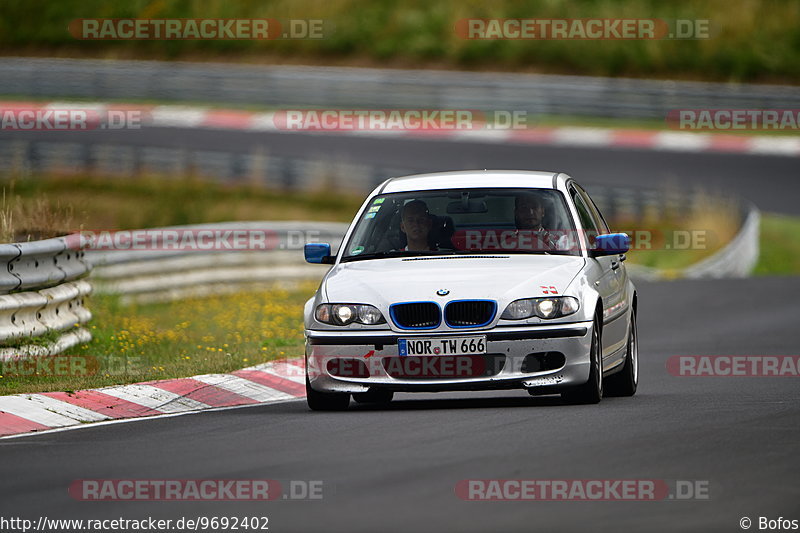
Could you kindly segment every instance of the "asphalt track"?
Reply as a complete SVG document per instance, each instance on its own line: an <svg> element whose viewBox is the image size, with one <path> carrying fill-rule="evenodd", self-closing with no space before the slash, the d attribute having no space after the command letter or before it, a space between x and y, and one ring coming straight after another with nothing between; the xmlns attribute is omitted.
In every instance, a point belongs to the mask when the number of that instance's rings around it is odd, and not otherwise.
<svg viewBox="0 0 800 533"><path fill-rule="evenodd" d="M761 210L800 215L800 158L789 156L678 152L625 148L528 145L446 140L390 137L382 138L316 134L204 129L152 128L137 130L120 130L17 132L0 132L0 140L15 139L78 143L84 142L241 153L251 153L256 150L275 156L353 161L388 169L397 168L417 172L485 168L527 170L549 170L566 172L590 189L593 184L649 189L672 188L702 188L713 193L736 195L754 202Z"/></svg>
<svg viewBox="0 0 800 533"><path fill-rule="evenodd" d="M797 353L796 333L800 302L788 295L800 293L800 278L759 278L740 280L640 283L641 386L634 398L606 398L597 406L567 406L552 397L530 398L525 392L426 394L403 394L386 410L355 407L344 413L310 413L303 401L111 425L1 441L0 507L2 516L81 518L213 516L269 516L271 531L735 531L742 516L800 518L797 444L800 440L800 389L795 378L691 378L670 376L664 365L671 355L780 355ZM275 501L263 503L77 502L68 495L67 486L75 479L238 479L323 480L322 501ZM708 482L710 500L637 502L469 502L458 499L453 490L460 479L658 479Z"/></svg>
<svg viewBox="0 0 800 533"><path fill-rule="evenodd" d="M664 365L671 355L797 355L800 277L639 283L641 383L635 398L607 398L597 406L567 406L552 397L532 398L522 392L399 395L388 410L354 407L343 413L311 413L299 402L107 425L0 441L0 516L67 518L269 516L270 531L740 531L739 520L746 515L756 523L759 517L800 519L800 458L800 389L796 378L691 378L670 376ZM259 134L153 130L141 143L249 149L246 143L267 143L282 155L339 151L370 161L422 170L469 167L544 168L565 170L587 183L652 186L668 178L687 186L699 181L719 185L755 201L763 210L796 213L798 158L516 146ZM325 484L322 501L226 502L78 502L66 490L74 479L241 479L320 480ZM654 479L708 482L709 500L630 502L466 502L454 495L457 481L467 479Z"/></svg>

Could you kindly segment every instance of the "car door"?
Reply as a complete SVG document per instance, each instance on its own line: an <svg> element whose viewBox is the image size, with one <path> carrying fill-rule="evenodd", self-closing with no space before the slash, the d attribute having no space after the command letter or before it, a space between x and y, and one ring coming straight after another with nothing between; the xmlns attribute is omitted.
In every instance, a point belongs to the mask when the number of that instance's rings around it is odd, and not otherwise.
<svg viewBox="0 0 800 533"><path fill-rule="evenodd" d="M578 191L586 200L601 232L604 233L611 233L612 231L601 212L593 200L584 189L582 189L579 185L575 184ZM628 280L627 271L625 266L626 254L623 253L618 255L619 259L619 265L617 272L622 291L621 298L623 298L626 305L629 303L628 299L631 295L627 294Z"/></svg>
<svg viewBox="0 0 800 533"><path fill-rule="evenodd" d="M617 254L587 259L596 264L600 272L594 283L603 303L603 333L602 337L604 364L607 359L624 346L627 331L625 321L619 320L620 308L624 306L624 288L619 271L622 267L622 262ZM599 234L608 233L608 227L598 213L593 212L593 204L583 190L573 183L569 188L570 195L576 208L581 224L587 235L587 240L591 250L594 246L594 237Z"/></svg>

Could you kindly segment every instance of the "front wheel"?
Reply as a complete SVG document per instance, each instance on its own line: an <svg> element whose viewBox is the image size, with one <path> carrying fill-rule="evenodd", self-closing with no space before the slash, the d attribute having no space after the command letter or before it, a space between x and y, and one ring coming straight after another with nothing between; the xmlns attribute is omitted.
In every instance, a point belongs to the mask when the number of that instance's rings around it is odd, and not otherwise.
<svg viewBox="0 0 800 533"><path fill-rule="evenodd" d="M590 349L590 371L588 380L585 384L575 387L562 393L562 399L569 403L576 404L595 404L599 403L603 395L603 375L600 336L600 324L598 318L595 317L592 328L592 335Z"/></svg>
<svg viewBox="0 0 800 533"><path fill-rule="evenodd" d="M311 388L307 374L306 376L306 397L308 406L311 410L318 411L336 411L345 410L349 407L350 394L346 393L326 393L317 391Z"/></svg>
<svg viewBox="0 0 800 533"><path fill-rule="evenodd" d="M632 313L631 317L630 330L628 338L626 358L622 370L616 374L612 375L607 380L606 392L610 396L626 397L633 396L636 392L638 384L638 338L636 322L636 315Z"/></svg>

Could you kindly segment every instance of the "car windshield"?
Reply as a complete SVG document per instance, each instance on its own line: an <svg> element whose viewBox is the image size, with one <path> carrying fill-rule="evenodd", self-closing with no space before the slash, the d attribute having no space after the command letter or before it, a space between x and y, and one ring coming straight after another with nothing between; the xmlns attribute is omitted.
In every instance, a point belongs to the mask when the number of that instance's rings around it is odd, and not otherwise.
<svg viewBox="0 0 800 533"><path fill-rule="evenodd" d="M419 255L477 254L492 254L503 253L580 255L580 246L563 196L559 191L548 189L483 189L453 189L434 191L419 191L380 195L373 198L361 216L344 250L343 261Z"/></svg>

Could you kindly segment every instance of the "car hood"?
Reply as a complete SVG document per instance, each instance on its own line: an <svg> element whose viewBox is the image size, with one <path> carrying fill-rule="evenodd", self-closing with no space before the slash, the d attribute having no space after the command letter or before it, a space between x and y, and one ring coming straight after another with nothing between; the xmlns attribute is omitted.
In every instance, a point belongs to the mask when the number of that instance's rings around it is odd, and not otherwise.
<svg viewBox="0 0 800 533"><path fill-rule="evenodd" d="M453 300L470 299L492 299L502 305L519 298L544 296L552 294L562 294L584 265L583 257L551 255L507 255L486 257L464 256L449 256L377 259L341 263L328 274L323 288L328 302L351 303L366 303L378 306L384 311L393 303L415 301L435 301L442 303ZM436 294L440 290L449 292L443 296Z"/></svg>

